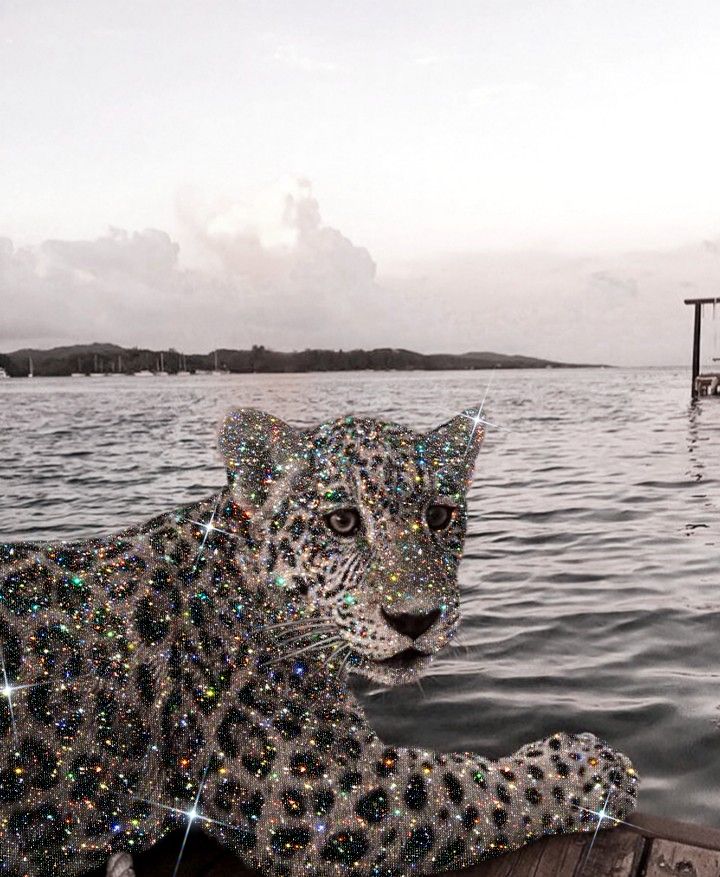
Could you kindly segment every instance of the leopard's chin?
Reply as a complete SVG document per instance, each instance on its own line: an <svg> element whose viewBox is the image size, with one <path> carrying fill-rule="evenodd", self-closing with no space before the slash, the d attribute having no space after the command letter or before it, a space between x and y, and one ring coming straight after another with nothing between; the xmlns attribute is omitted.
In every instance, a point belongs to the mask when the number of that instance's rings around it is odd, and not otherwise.
<svg viewBox="0 0 720 877"><path fill-rule="evenodd" d="M352 670L373 681L386 685L401 685L414 681L425 671L432 660L433 656L411 647L400 652L386 659L376 660L365 657L360 664Z"/></svg>

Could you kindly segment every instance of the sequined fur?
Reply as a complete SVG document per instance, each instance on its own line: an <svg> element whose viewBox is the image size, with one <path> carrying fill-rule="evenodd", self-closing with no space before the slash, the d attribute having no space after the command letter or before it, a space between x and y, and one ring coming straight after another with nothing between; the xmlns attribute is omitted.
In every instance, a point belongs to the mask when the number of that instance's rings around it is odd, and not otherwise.
<svg viewBox="0 0 720 877"><path fill-rule="evenodd" d="M229 484L214 496L111 536L77 543L1 545L0 550L0 634L3 688L0 692L0 834L2 874L56 877L80 873L103 862L116 850L145 850L169 830L195 822L253 866L281 877L330 874L382 877L455 869L524 844L545 834L596 830L599 810L622 820L634 807L638 779L628 759L592 735L557 733L498 761L467 753L446 754L384 746L369 726L345 682L350 671L390 684L411 679L451 639L458 623L457 573L466 525L465 496L482 434L477 411L470 410L424 436L392 423L350 417L303 432L256 410L239 410L228 415L219 438Z"/></svg>

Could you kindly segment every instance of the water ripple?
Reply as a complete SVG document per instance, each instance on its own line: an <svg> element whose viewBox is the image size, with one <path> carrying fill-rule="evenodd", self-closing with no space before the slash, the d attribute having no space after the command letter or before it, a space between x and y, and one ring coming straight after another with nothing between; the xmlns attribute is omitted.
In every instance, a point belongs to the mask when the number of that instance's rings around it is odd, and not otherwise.
<svg viewBox="0 0 720 877"><path fill-rule="evenodd" d="M469 536L460 578L464 621L457 639L419 686L373 693L358 684L373 723L388 742L480 751L496 757L555 730L593 730L633 756L642 776L641 803L645 810L716 825L720 806L720 684L720 401L688 405L686 372L660 370L496 371L486 413L506 429L488 432L470 492ZM260 406L303 427L345 413L394 417L417 428L429 428L483 397L487 373L372 373L140 379L7 381L0 383L1 539L67 538L109 532L215 490L225 480L214 437L222 415L230 406Z"/></svg>

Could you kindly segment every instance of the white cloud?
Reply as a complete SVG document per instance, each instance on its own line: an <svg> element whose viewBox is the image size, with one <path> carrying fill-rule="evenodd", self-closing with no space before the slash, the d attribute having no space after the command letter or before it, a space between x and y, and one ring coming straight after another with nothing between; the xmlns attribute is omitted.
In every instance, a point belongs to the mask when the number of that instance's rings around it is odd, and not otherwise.
<svg viewBox="0 0 720 877"><path fill-rule="evenodd" d="M207 216L195 229L196 240L212 259L212 270L228 287L243 290L243 308L266 323L265 331L283 339L284 344L299 344L304 336L308 343L352 344L353 309L358 299L380 303L375 278L375 265L367 250L354 244L339 231L323 224L309 181L301 179L284 179L265 189L248 202L232 204Z"/></svg>
<svg viewBox="0 0 720 877"><path fill-rule="evenodd" d="M418 315L433 313L433 320L418 319L415 343L423 349L496 350L507 353L521 353L565 361L636 365L681 364L689 360L691 313L683 298L717 296L720 279L720 242L705 242L672 249L580 256L537 252L474 253L412 263L394 277L380 278L384 286L412 298ZM711 357L713 327L709 319L706 323L705 359Z"/></svg>
<svg viewBox="0 0 720 877"><path fill-rule="evenodd" d="M115 228L96 240L75 241L49 240L34 248L14 248L9 239L0 243L0 349L36 344L103 341L203 351L218 346L248 347L255 343L282 349L390 346L432 351L494 350L570 361L627 364L677 364L688 360L690 313L682 298L715 295L720 284L720 239L674 249L582 256L534 252L477 252L416 260L378 279L370 253L324 222L308 180L287 178L248 199L213 208L185 207L185 221L195 258L191 269L178 244L165 232L151 229L132 233Z"/></svg>
<svg viewBox="0 0 720 877"><path fill-rule="evenodd" d="M0 298L5 306L0 339L4 348L33 339L60 341L108 340L126 344L182 345L204 350L219 345L247 346L258 342L283 347L302 347L322 343L334 346L369 342L369 335L355 326L354 313L358 300L383 308L375 281L375 266L367 250L357 247L337 230L324 225L308 182L301 180L277 184L246 204L238 203L194 221L195 246L205 255L204 267L191 269L181 266L179 245L164 232L151 229L133 233L114 228L98 239L87 241L48 240L36 248L16 248L6 239L0 249Z"/></svg>
<svg viewBox="0 0 720 877"><path fill-rule="evenodd" d="M14 341L43 340L99 340L120 338L127 343L135 343L132 336L135 331L141 344L147 332L142 328L156 322L161 328L170 313L177 313L192 297L194 275L181 269L178 264L178 247L165 232L150 230L130 234L120 229L111 229L108 234L94 241L71 241L49 240L37 248L14 248L10 240L4 239L0 248L0 300L3 304L3 317L0 337L5 347Z"/></svg>

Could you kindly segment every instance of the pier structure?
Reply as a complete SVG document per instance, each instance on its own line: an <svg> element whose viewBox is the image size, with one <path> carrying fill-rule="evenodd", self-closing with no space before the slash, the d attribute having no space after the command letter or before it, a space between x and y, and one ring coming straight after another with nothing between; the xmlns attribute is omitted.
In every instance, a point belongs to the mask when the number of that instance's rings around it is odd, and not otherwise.
<svg viewBox="0 0 720 877"><path fill-rule="evenodd" d="M700 368L702 310L704 305L720 306L720 297L710 298L684 299L685 304L694 306L694 321L692 367L691 395L694 399L702 395L720 395L720 365L717 371L701 373Z"/></svg>
<svg viewBox="0 0 720 877"><path fill-rule="evenodd" d="M614 828L607 828L607 818L598 831L550 836L535 841L515 852L503 854L467 869L444 872L436 877L673 877L720 877L720 829L689 824L641 813L632 813L628 822ZM151 849L136 856L134 861L136 877L262 877L193 826L188 835L182 828L167 836ZM105 877L105 868L89 873L84 877ZM407 873L420 875L428 872L409 867Z"/></svg>

